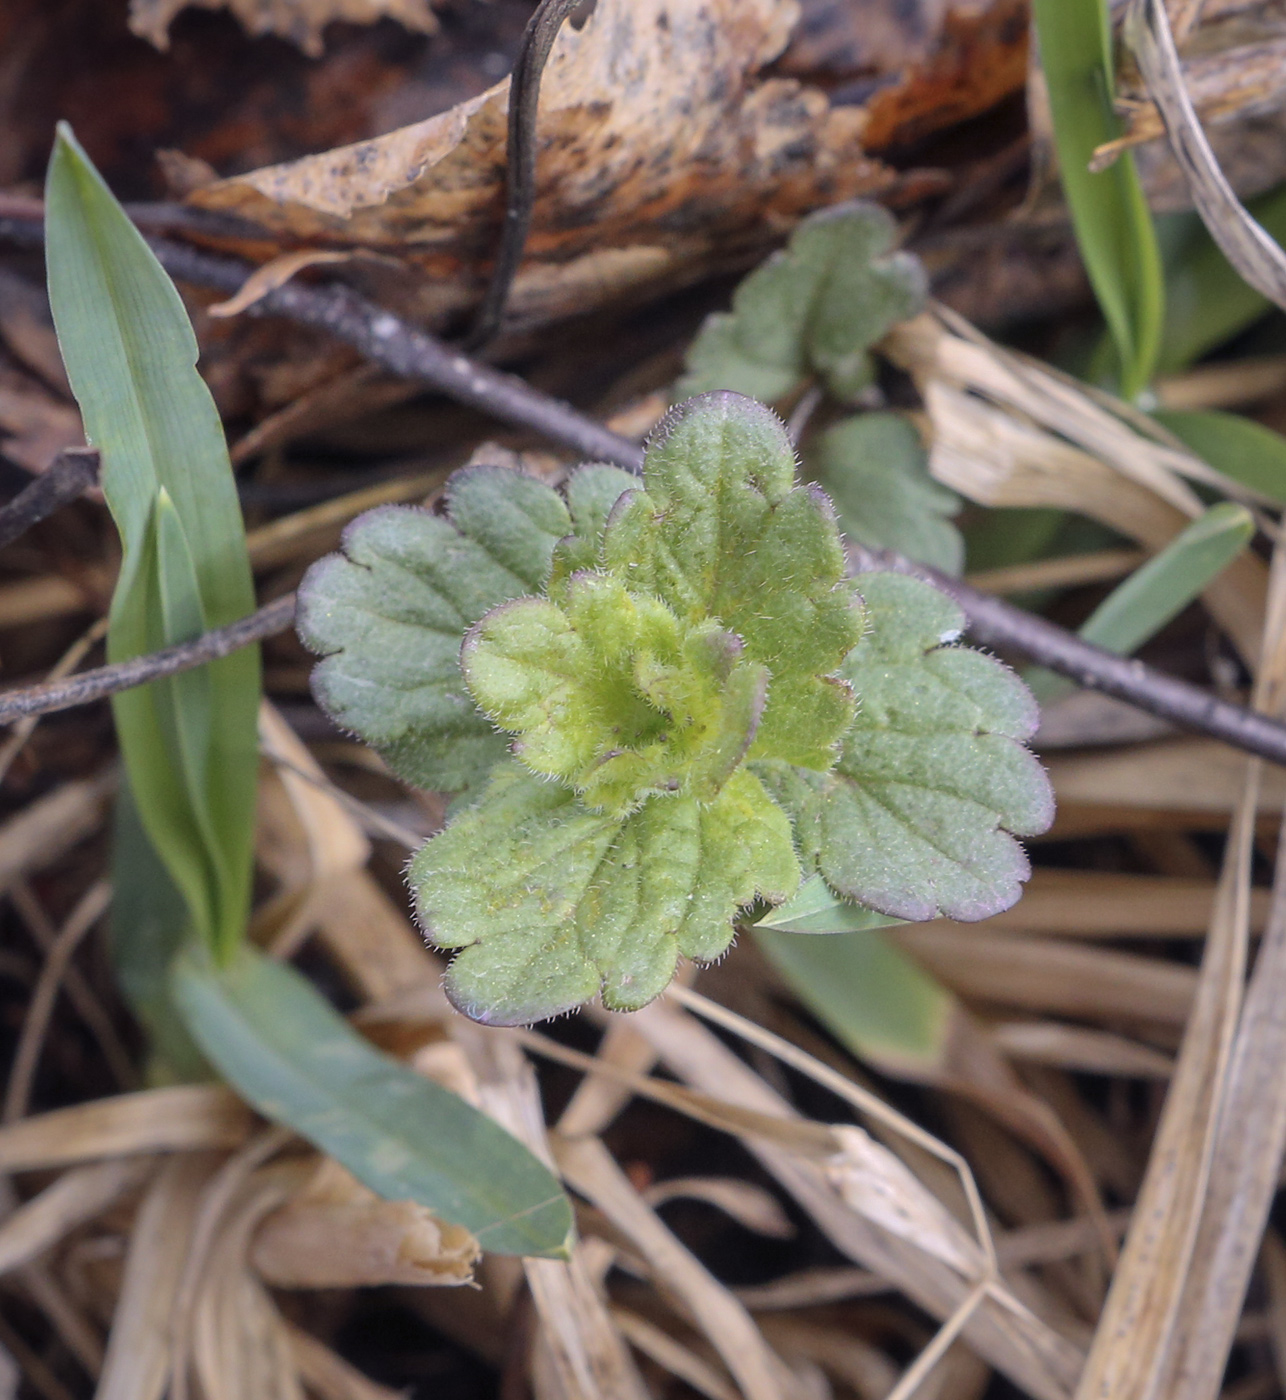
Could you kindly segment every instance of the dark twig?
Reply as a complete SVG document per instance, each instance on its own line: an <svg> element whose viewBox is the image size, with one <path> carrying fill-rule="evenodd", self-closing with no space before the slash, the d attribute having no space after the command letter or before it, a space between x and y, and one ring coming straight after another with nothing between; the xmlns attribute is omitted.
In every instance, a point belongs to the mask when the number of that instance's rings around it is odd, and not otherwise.
<svg viewBox="0 0 1286 1400"><path fill-rule="evenodd" d="M244 314L278 316L325 330L398 375L430 385L450 397L508 423L530 429L588 459L620 461L621 444L634 454L633 465L641 464L641 449L573 409L569 404L533 389L523 381L468 357L432 335L411 326L338 282L319 287L292 281L267 293ZM240 260L215 256L170 240L149 238L149 243L168 272L177 280L229 293L237 292L254 269ZM38 247L43 237L40 219L7 217L0 213L0 238Z"/></svg>
<svg viewBox="0 0 1286 1400"><path fill-rule="evenodd" d="M509 424L525 427L577 454L639 471L643 448L521 380L480 363L365 300L340 283L318 288L291 282L270 292L247 314L278 315L324 329L397 374L422 381ZM865 554L859 567L902 571L925 578L954 598L966 614L971 634L985 644L1017 651L1086 688L1097 689L1170 721L1286 766L1286 727L1131 659L1122 658L1091 645L1047 621L892 554ZM73 707L163 675L174 674L288 627L293 601L284 598L237 624L165 652L83 674L63 683L0 694L0 724L29 714ZM151 240L161 262L177 279L230 292L237 290L251 270L247 265L164 240ZM40 228L30 220L0 217L0 236L38 243Z"/></svg>
<svg viewBox="0 0 1286 1400"><path fill-rule="evenodd" d="M246 314L279 316L324 330L400 376L429 384L446 395L511 424L528 428L592 460L615 460L624 440L563 402L531 388L524 381L471 358L432 335L411 326L337 282L320 288L293 281L269 292ZM156 240L151 244L169 273L180 280L231 291L238 290L252 269L237 261L212 256L172 242ZM629 443L637 462L641 462L641 449Z"/></svg>
<svg viewBox="0 0 1286 1400"><path fill-rule="evenodd" d="M1179 726L1215 737L1245 751L1286 766L1286 726L1250 709L1226 702L1199 687L1160 672L1139 660L1111 653L1036 615L1028 613L953 578L889 552L856 549L849 552L856 570L899 572L923 579L954 599L965 613L971 638L985 645L1014 650L1085 687L1111 695Z"/></svg>
<svg viewBox="0 0 1286 1400"><path fill-rule="evenodd" d="M462 344L473 352L489 342L499 329L509 294L524 252L535 202L536 140L540 83L552 46L565 19L582 0L542 0L527 25L511 79L509 91L505 217L492 277L474 324Z"/></svg>
<svg viewBox="0 0 1286 1400"><path fill-rule="evenodd" d="M6 505L0 508L0 549L11 544L29 529L78 497L97 480L99 469L99 453L92 448L68 448L60 452L46 470L37 477Z"/></svg>
<svg viewBox="0 0 1286 1400"><path fill-rule="evenodd" d="M0 724L11 723L25 716L49 713L72 708L225 657L245 646L289 629L295 615L295 597L292 593L227 626L205 633L192 641L109 666L87 671L62 681L0 692Z"/></svg>

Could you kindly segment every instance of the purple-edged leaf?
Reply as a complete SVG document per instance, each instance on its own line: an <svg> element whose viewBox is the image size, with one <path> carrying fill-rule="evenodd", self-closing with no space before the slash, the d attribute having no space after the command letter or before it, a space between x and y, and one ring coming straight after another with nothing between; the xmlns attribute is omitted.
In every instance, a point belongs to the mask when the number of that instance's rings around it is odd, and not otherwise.
<svg viewBox="0 0 1286 1400"><path fill-rule="evenodd" d="M867 604L869 630L841 668L858 698L858 715L845 737L841 757L833 772L820 774L782 764L755 765L774 795L792 814L800 850L839 894L886 914L916 921L943 915L964 920L980 919L1014 904L1031 869L1015 835L1035 835L1047 828L1053 816L1052 792L1040 764L1024 745L1037 725L1037 707L1018 677L995 660L954 643L962 632L963 618L953 602L918 580L892 574L867 574L855 581Z"/></svg>
<svg viewBox="0 0 1286 1400"><path fill-rule="evenodd" d="M523 1024L557 1015L599 995L614 1010L635 1010L658 995L671 982L679 955L708 960L718 957L733 939L733 917L758 896L779 901L794 891L800 876L787 819L750 772L738 770L710 804L682 796L656 797L625 817L589 810L569 791L512 764L501 765L479 800L461 813L414 858L409 872L418 916L433 943L459 952L449 968L445 985L452 1002L469 1017L491 1024Z"/></svg>
<svg viewBox="0 0 1286 1400"><path fill-rule="evenodd" d="M715 621L744 640L747 657L766 666L771 676L767 703L751 756L777 758L825 771L835 759L836 745L852 717L852 698L833 674L861 634L861 608L844 578L843 550L831 502L819 488L794 485L795 456L781 420L764 406L735 393L710 393L675 407L647 445L643 489L622 496L608 522L603 551L604 567L631 587L658 596L685 622Z"/></svg>
<svg viewBox="0 0 1286 1400"><path fill-rule="evenodd" d="M427 788L454 792L477 784L504 753L505 741L477 710L460 674L459 652L464 631L495 605L538 590L547 576L555 544L573 531L574 523L560 495L541 482L505 468L485 465L462 469L447 484L448 516L408 507L382 507L362 515L345 530L341 553L329 555L309 569L300 590L298 628L305 645L324 657L312 674L317 703L339 724L371 743L403 779Z"/></svg>

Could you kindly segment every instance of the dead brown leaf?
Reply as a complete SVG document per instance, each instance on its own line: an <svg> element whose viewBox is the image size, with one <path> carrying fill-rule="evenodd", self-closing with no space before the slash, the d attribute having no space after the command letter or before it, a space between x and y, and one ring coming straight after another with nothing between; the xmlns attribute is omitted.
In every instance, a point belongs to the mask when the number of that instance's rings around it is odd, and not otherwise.
<svg viewBox="0 0 1286 1400"><path fill-rule="evenodd" d="M262 1221L253 1239L250 1258L258 1273L273 1287L306 1288L338 1288L397 1283L407 1285L458 1285L472 1282L473 1267L482 1250L466 1228L441 1222L424 1207L409 1201L389 1201L378 1197L330 1159L322 1159L301 1191Z"/></svg>
<svg viewBox="0 0 1286 1400"><path fill-rule="evenodd" d="M513 327L528 327L693 279L714 268L747 264L812 207L893 187L895 174L866 155L860 141L866 117L861 108L832 106L822 91L762 72L785 48L798 13L792 0L601 0L582 28L564 24L543 75L537 163L538 194L528 252L509 306ZM218 182L190 195L193 205L250 217L286 246L317 245L397 254L414 278L382 289L399 309L438 326L476 301L501 218L508 81L435 117L367 141Z"/></svg>
<svg viewBox="0 0 1286 1400"><path fill-rule="evenodd" d="M383 17L394 19L410 29L430 34L438 28L429 0L131 0L129 22L133 32L163 50L169 47L169 27L176 15L189 5L209 9L228 9L251 36L275 34L296 44L306 54L315 58L323 52L322 33L327 24L337 21L353 24L371 24Z"/></svg>

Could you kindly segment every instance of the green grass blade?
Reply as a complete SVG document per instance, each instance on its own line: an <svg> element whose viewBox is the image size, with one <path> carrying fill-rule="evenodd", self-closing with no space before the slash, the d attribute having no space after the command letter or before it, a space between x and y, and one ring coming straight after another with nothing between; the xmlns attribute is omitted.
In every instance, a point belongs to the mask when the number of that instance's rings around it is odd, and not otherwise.
<svg viewBox="0 0 1286 1400"><path fill-rule="evenodd" d="M827 885L821 874L814 874L806 879L792 898L770 909L766 915L755 924L755 929L789 933L826 935L875 929L900 924L905 921L876 911L837 896Z"/></svg>
<svg viewBox="0 0 1286 1400"><path fill-rule="evenodd" d="M1158 410L1152 416L1211 466L1276 502L1286 505L1286 438L1260 423L1239 415L1214 410L1204 411Z"/></svg>
<svg viewBox="0 0 1286 1400"><path fill-rule="evenodd" d="M1241 553L1255 533L1254 519L1244 507L1225 502L1215 506L1179 534L1173 541L1119 585L1079 629L1081 638L1119 654L1129 654L1168 623Z"/></svg>
<svg viewBox="0 0 1286 1400"><path fill-rule="evenodd" d="M1079 630L1080 637L1117 654L1127 655L1155 634L1194 600L1246 547L1256 531L1253 517L1244 507L1223 502L1209 510L1124 581L1104 600ZM1045 705L1072 688L1071 683L1044 670L1033 670L1024 677L1039 700Z"/></svg>
<svg viewBox="0 0 1286 1400"><path fill-rule="evenodd" d="M1271 309L1271 303L1234 269L1195 214L1169 216L1191 225L1166 260L1166 308L1164 333L1156 370L1167 375L1184 369L1210 351L1240 333ZM1286 243L1286 186L1247 202L1247 208L1264 229L1279 243Z"/></svg>
<svg viewBox="0 0 1286 1400"><path fill-rule="evenodd" d="M1083 262L1121 358L1121 395L1132 400L1149 382L1157 359L1164 316L1164 282L1157 238L1132 157L1128 151L1106 170L1094 174L1088 168L1095 148L1121 134L1112 104L1113 64L1106 0L1033 0L1033 11L1047 85L1062 182Z"/></svg>
<svg viewBox="0 0 1286 1400"><path fill-rule="evenodd" d="M251 612L255 603L242 521L218 412L196 368L197 344L178 293L64 124L58 131L46 189L49 290L60 346L89 440L102 454L102 486L123 543L122 573L112 604L109 657L121 661L190 630L197 616L215 628ZM242 936L248 909L257 757L255 724L259 695L258 649L248 648L203 669L209 700L197 704L193 684L146 687L114 697L114 707L124 758L143 825L185 897L202 936L226 953ZM165 547L168 595L163 596L153 511L163 488L188 544L189 561L175 572L173 538ZM184 780L183 745L203 775L204 801L193 806L193 787ZM181 742L164 717L167 708L189 731ZM181 600L175 592L195 580L195 595Z"/></svg>
<svg viewBox="0 0 1286 1400"><path fill-rule="evenodd" d="M112 708L119 743L143 828L184 899L188 911L178 935L193 925L212 945L215 939L217 898L207 842L191 802L178 743L174 715L174 677L112 697ZM166 644L158 587L155 532L149 527L138 552L138 564L127 581L119 581L111 604L111 635L121 656L145 654ZM132 871L119 867L117 877L132 878Z"/></svg>
<svg viewBox="0 0 1286 1400"><path fill-rule="evenodd" d="M867 930L814 938L756 927L754 936L757 945L807 1008L857 1056L905 1072L930 1073L942 1063L954 1001L952 995L878 932Z"/></svg>
<svg viewBox="0 0 1286 1400"><path fill-rule="evenodd" d="M193 1041L169 995L169 968L190 926L187 904L142 826L127 781L123 779L115 804L112 838L113 898L110 911L110 950L117 983L148 1037L150 1082L190 1081L210 1077L210 1070Z"/></svg>
<svg viewBox="0 0 1286 1400"><path fill-rule="evenodd" d="M229 1082L264 1114L298 1131L385 1198L415 1200L445 1220L470 1228L484 1248L499 1253L567 1257L573 1226L570 1204L552 1173L505 1130L456 1095L390 1060L358 1036L298 972L244 947L224 967L216 967L195 944L174 963L173 984L176 1001L201 1048Z"/></svg>

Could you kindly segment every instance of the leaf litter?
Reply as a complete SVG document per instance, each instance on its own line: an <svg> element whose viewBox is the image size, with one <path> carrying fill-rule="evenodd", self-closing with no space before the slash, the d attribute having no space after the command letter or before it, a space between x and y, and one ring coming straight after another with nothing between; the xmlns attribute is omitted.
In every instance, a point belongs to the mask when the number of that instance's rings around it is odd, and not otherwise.
<svg viewBox="0 0 1286 1400"><path fill-rule="evenodd" d="M836 1124L793 1076L861 1078L854 1061L802 1020L782 979L743 945L700 985L796 1039L787 1078L763 1059L743 1059L693 1016L704 1004L678 995L635 1015L578 1021L581 1078L551 1136L524 1041L460 1025L439 992L440 970L396 899L396 857L362 831L351 807L282 763L261 773L260 872L273 891L260 925L282 953L299 951L364 1009L358 1020L382 1046L469 1095L558 1162L579 1198L582 1238L572 1262L531 1261L524 1282L477 1264L494 1329L525 1289L536 1319L524 1358L542 1395L665 1393L669 1375L712 1395L886 1394L909 1375L923 1394L978 1395L993 1368L1034 1396L1072 1396L1087 1352L1114 1394L1214 1394L1237 1326L1264 1325L1239 1307L1261 1240L1249 1193L1264 1203L1275 1185L1281 1122L1259 1110L1275 1065L1280 900L1246 873L1251 846L1275 833L1283 795L1275 773L1249 796L1240 759L1198 739L1067 755L1049 763L1061 813L1052 838L1119 841L1152 851L1151 875L1041 866L1026 899L982 930L941 920L880 936L917 956L1021 1070L1021 1090L1047 1106L1101 1188L1127 1203L1148 1162L1152 1111L1134 1112L1115 1089L1135 1080L1174 1081L1153 1167L1178 1194L1136 1220L1109 1306L1142 1323L1104 1359L1086 1346L1103 1279L1102 1223L1065 1193L1049 1198L1029 1173L1046 1152L995 1105L986 1108L1015 1133L1006 1154L995 1133L950 1112L932 1113L953 1165L983 1143L1008 1172L978 1170L986 1216L888 1126ZM296 1141L266 1143L252 1115L223 1089L156 1088L65 1107L41 1096L41 1111L0 1128L0 1169L17 1176L23 1202L0 1223L0 1254L26 1309L48 1317L52 1336L77 1337L76 1316L22 1269L34 1262L71 1297L76 1277L96 1279L94 1317L114 1315L97 1394L158 1397L181 1369L208 1395L385 1394L296 1319L300 1289L399 1283L446 1335L468 1337L469 1289L423 1286L465 1279L477 1245L428 1217L375 1201ZM1068 491L1151 550L1192 519L1191 455L1004 357L910 344L914 329L887 347L919 378L933 428L928 461L936 481L986 504L1066 505ZM651 1130L685 1117L744 1141L765 1171L754 1186L837 1251L764 1282L733 1287L709 1264L684 1212L716 1208L743 1222L772 1218L715 1185L732 1159L707 1150L711 1171L684 1197L627 1135L640 1112ZM64 920L75 902L51 899L47 873L68 861L90 878L110 777L76 777L50 786L0 830L0 873L17 901L21 881ZM427 834L443 815L427 797L403 798L332 732L308 744L271 712L262 723L268 747L314 777L323 772ZM1266 569L1245 567L1211 606L1248 659L1260 656L1258 628L1275 607ZM278 589L332 543L341 510L263 536L264 581ZM966 1041L948 1041L921 1090L904 1089L905 1068L875 1061L884 1095L914 1110L964 1094ZM1161 869L1164 841L1221 832L1235 813L1237 838L1222 883ZM284 646L275 654L282 711L298 720L300 656ZM922 1312L896 1332L862 1300L876 1290L909 1298ZM708 240L645 269L649 288L704 265ZM581 295L570 283L543 303L534 279L516 306L534 321ZM1280 1311L1280 1245L1263 1243L1263 1285ZM1001 487L979 484L978 471L998 458L1018 464ZM1239 1018L1240 965L1259 934L1264 937ZM32 670L55 660L14 633L18 664ZM494 208L497 166L485 157L477 208ZM630 283L629 255L603 268L613 296ZM472 140L499 108L480 103L459 139ZM388 489L422 499L446 473ZM1084 1093L1083 1071L1111 1079L1107 1096ZM1200 974L1173 940L1207 947ZM483 215L451 223L479 246ZM94 1361L83 1342L47 1343ZM1151 1267L1155 1252L1191 1266ZM560 248L553 225L538 259ZM49 743L25 762L51 764ZM93 972L82 950L68 971ZM173 1301L186 1319L175 1345ZM34 620L58 620L47 602Z"/></svg>

